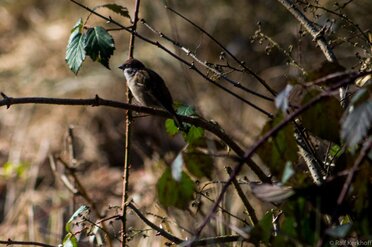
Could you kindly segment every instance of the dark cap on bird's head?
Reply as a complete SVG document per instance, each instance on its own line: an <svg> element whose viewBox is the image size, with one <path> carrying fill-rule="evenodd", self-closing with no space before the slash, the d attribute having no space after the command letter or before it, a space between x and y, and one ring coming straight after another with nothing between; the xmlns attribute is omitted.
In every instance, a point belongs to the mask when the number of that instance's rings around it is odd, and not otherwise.
<svg viewBox="0 0 372 247"><path fill-rule="evenodd" d="M129 58L129 59L125 61L122 65L117 68L119 68L123 70L126 68L133 68L140 69L145 68L144 64L138 60L133 58Z"/></svg>

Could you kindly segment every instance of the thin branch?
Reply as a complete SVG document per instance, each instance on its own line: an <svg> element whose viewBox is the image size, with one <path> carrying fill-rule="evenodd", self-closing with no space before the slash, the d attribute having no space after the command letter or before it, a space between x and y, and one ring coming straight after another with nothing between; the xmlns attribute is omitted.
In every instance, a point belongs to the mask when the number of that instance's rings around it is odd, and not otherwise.
<svg viewBox="0 0 372 247"><path fill-rule="evenodd" d="M272 119L272 114L265 111L263 111L254 104L237 94L225 87L221 85L214 80L210 78L197 68L194 64L187 61L176 54L158 42L157 41L153 41L143 36L137 32L132 31L131 29L122 25L111 18L106 17L98 13L92 9L74 0L69 0L79 6L110 23L114 24L126 31L134 35L144 41L159 48L189 67L190 69L194 71L206 80L224 91L240 100L255 109L261 112Z"/></svg>
<svg viewBox="0 0 372 247"><path fill-rule="evenodd" d="M122 210L122 215L121 219L122 221L121 242L121 246L124 247L127 245L127 231L126 233L127 225L127 201L129 197L129 187L130 165L130 151L131 129L131 123L133 119L133 114L131 110L128 110L126 113L125 122L124 153L123 179L122 200L121 206ZM131 28L131 32L129 44L129 51L128 58L133 58L135 37L134 33L136 32L137 25L139 12L140 0L136 0L135 5L133 24ZM129 104L133 103L132 102L133 96L130 90L128 85L126 83L125 91L126 99Z"/></svg>
<svg viewBox="0 0 372 247"><path fill-rule="evenodd" d="M257 224L258 223L258 219L257 217L254 209L248 200L238 182L235 177L232 181L233 184L236 190L246 209L253 226ZM230 177L232 173L232 171L231 167L226 167L226 170L229 175Z"/></svg>
<svg viewBox="0 0 372 247"><path fill-rule="evenodd" d="M180 239L177 237L169 233L163 229L159 227L155 224L153 223L144 216L139 209L136 208L133 203L129 202L127 206L133 210L142 221L150 227L155 230L162 236L166 238L176 244L179 244L183 242L185 240Z"/></svg>
<svg viewBox="0 0 372 247"><path fill-rule="evenodd" d="M196 232L196 237L200 236L201 232L211 219L214 215L217 209L219 204L222 200L225 193L232 182L234 180L241 170L244 162L252 156L257 150L261 146L271 137L277 133L288 124L298 116L311 107L322 100L331 96L334 92L336 90L353 82L357 77L353 76L347 78L343 80L339 83L331 87L327 90L315 97L306 104L297 110L290 114L281 122L276 126L269 131L264 135L244 154L243 158L236 166L233 170L229 178L222 188L220 193L210 211L210 212L199 227Z"/></svg>
<svg viewBox="0 0 372 247"><path fill-rule="evenodd" d="M165 8L172 12L186 21L203 33L213 41L224 51L231 57L246 71L250 74L256 79L274 96L277 94L265 81L249 68L247 67L243 61L241 61L235 56L224 46L215 38L205 30L195 23L188 18L183 15L170 7L166 5Z"/></svg>
<svg viewBox="0 0 372 247"><path fill-rule="evenodd" d="M128 203L128 207L132 209L142 221L154 230L155 230L159 233L158 234L164 237L170 241L176 244L180 244L183 243L187 245L189 241L183 240L171 234L150 221L146 217L137 207L135 207L133 203ZM206 238L198 240L192 242L192 246L203 246L213 244L226 243L231 242L235 242L243 239L241 236L237 235L229 235L227 236L219 236L210 238Z"/></svg>
<svg viewBox="0 0 372 247"><path fill-rule="evenodd" d="M143 106L134 105L100 98L97 94L95 98L89 99L71 99L55 98L33 97L15 98L9 97L3 93L0 93L4 97L0 102L0 106L7 106L8 109L11 105L20 104L44 104L67 105L84 106L82 105L99 106L106 106L123 109L129 109L134 111L168 118L173 118L170 114L164 110L160 110ZM218 137L236 153L239 157L243 157L244 151L219 125L211 121L208 121L202 118L193 116L194 117L190 117L178 115L179 119L184 122L200 127L212 133ZM247 164L262 182L271 183L271 180L252 159L247 159Z"/></svg>
<svg viewBox="0 0 372 247"><path fill-rule="evenodd" d="M51 245L39 242L29 241L17 241L9 239L7 240L0 240L0 244L7 245L7 246L18 245L25 245L30 246L30 245L34 246L51 247L55 247L55 245Z"/></svg>
<svg viewBox="0 0 372 247"><path fill-rule="evenodd" d="M157 30L149 24L143 19L141 19L141 23L145 25L148 29L174 45L184 52L186 55L191 57L196 62L215 74L218 78L221 78L230 83L234 86L248 93L258 97L265 100L272 102L274 101L273 99L269 97L259 93L244 86L239 82L231 79L226 76L226 75L209 65L212 63L205 62L198 58L191 50L187 48L179 42L174 40L165 34Z"/></svg>
<svg viewBox="0 0 372 247"><path fill-rule="evenodd" d="M368 154L372 147L372 138L370 137L364 144L359 156L358 157L348 175L341 191L337 200L337 206L341 206L342 205L344 201L348 191L349 191L353 177L356 172L359 168L359 167L362 163ZM335 219L337 216L337 208L334 214L333 218Z"/></svg>

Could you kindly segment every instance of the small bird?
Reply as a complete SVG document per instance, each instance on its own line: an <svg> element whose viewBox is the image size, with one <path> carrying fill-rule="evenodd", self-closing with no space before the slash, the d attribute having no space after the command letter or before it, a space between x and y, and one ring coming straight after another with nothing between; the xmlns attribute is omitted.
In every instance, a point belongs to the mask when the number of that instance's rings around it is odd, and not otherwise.
<svg viewBox="0 0 372 247"><path fill-rule="evenodd" d="M182 129L183 127L173 107L173 100L171 95L163 79L154 71L146 67L143 63L136 59L130 58L122 64L119 68L122 69L128 85L135 99L140 103L145 106L152 107L159 107L163 108L169 112L173 116L177 126Z"/></svg>

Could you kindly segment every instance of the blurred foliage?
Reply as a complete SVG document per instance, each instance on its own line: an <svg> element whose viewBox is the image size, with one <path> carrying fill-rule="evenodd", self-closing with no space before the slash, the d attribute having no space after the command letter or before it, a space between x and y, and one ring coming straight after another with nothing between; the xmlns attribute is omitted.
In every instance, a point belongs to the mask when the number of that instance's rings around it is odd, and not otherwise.
<svg viewBox="0 0 372 247"><path fill-rule="evenodd" d="M193 0L189 1L166 1L169 5L204 29L275 90L282 93L276 98L283 113L276 115L273 102L246 93L199 64L194 63L205 75L276 116L269 119L238 99L213 86L157 47L137 39L135 54L164 78L174 98L186 103L177 107L177 113L187 116L199 116L216 121L231 138L246 149L285 119L291 106L300 107L340 81L309 87L305 83L339 71L363 71L371 69L371 39L367 30L372 22L370 0L350 1L295 1L297 6L324 32L338 59L339 64L324 63L321 51L292 15L276 1L260 1ZM28 106L13 106L9 109L0 108L0 163L3 179L0 183L0 239L33 240L52 244L63 243L67 246L76 246L90 237L83 235L80 226L94 234L94 217L117 214L120 201L121 165L123 161L123 111L99 108L76 107ZM351 104L347 110L340 109L338 98L332 96L314 105L300 116L305 127L307 139L315 157L320 161L325 181L321 186L313 184L304 160L299 157L293 125L288 124L261 147L255 160L276 179L293 186L290 197L274 205L258 201L246 185L257 179L250 170L244 168L237 178L259 219L257 226L247 225L246 205L229 189L214 219L202 233L201 237L239 234L243 245L251 243L278 246L314 246L322 239L327 246L334 240L362 240L371 238L371 149L371 85L368 78L359 78L363 85L350 86ZM123 79L118 70L108 70L110 61L113 69L125 59L129 34L79 8L69 1L0 1L0 31L5 34L0 37L0 90L11 96L38 96L88 98L97 94L104 98L123 100ZM236 157L202 128L193 126L181 135L173 120L160 120L154 117L137 117L133 122L132 151L131 196L153 223L163 226L164 230L184 239L192 239L192 233L204 219L226 179L223 166L236 162ZM268 97L272 96L232 58L221 52L221 47L199 30L163 7L164 2L142 1L140 17L187 48L196 56L241 85ZM129 15L133 12L133 2L90 1L80 2L130 27ZM128 232L131 246L149 246L157 242L165 244L154 230L149 230L130 213ZM176 52L181 58L191 61L189 55L139 23L138 32ZM365 161L358 166L343 205L336 204L346 176L362 154ZM291 90L281 91L291 80L302 89L299 105L291 100ZM110 221L109 237L119 245L115 238L120 231L120 223ZM82 219L81 214L87 209L76 205L90 203L96 216ZM75 143L64 136L69 124L77 126ZM266 193L277 198L284 198L266 187ZM84 62L86 54L99 63ZM329 224L335 213L338 217L336 224ZM71 188L66 188L70 181L80 181ZM275 192L281 193L281 184L275 184ZM70 193L75 188L84 188L84 192ZM76 78L68 69L80 74ZM93 195L90 202L84 195ZM51 164L54 156L57 164ZM165 167L157 164L173 164Z"/></svg>

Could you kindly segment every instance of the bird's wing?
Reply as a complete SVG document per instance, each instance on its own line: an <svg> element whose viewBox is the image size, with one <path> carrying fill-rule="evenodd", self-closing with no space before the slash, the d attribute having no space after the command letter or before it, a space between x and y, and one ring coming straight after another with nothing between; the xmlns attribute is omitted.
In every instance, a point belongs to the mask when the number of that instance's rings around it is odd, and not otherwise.
<svg viewBox="0 0 372 247"><path fill-rule="evenodd" d="M148 88L149 93L153 91L152 96L157 103L171 113L174 114L175 112L173 108L173 100L171 95L162 78L155 72L149 69L147 71L149 75L149 76L145 79L150 80L151 77L151 81L148 81L145 83Z"/></svg>

